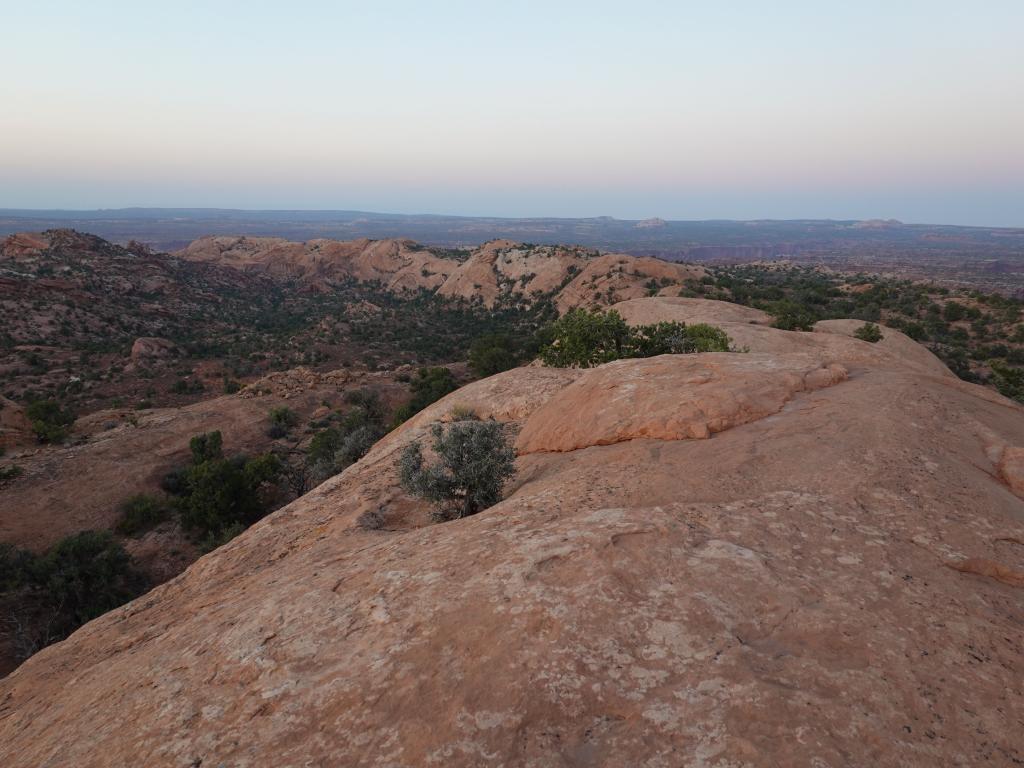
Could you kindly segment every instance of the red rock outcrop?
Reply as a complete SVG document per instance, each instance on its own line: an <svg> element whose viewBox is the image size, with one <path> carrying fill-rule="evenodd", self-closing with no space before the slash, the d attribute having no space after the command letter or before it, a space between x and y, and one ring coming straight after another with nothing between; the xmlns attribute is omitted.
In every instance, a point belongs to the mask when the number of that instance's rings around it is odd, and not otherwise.
<svg viewBox="0 0 1024 768"><path fill-rule="evenodd" d="M31 424L25 415L24 410L20 405L0 395L0 448L5 449L25 443L30 442L34 439L31 428Z"/></svg>
<svg viewBox="0 0 1024 768"><path fill-rule="evenodd" d="M157 359L165 359L179 354L178 346L166 339L155 337L141 337L134 340L130 353L131 361L137 363Z"/></svg>
<svg viewBox="0 0 1024 768"><path fill-rule="evenodd" d="M302 244L277 238L221 237L200 238L176 254L183 258L291 279L312 290L325 290L331 281L349 278L381 281L389 290L420 289L435 291L440 296L478 301L491 308L499 299L518 296L528 301L538 294L553 296L560 311L577 306L596 306L649 295L652 288L677 293L685 280L705 275L702 267L618 254L601 255L585 249L560 246L528 246L507 240L493 240L467 252L462 261L437 255L429 249L408 240L350 241L314 240Z"/></svg>
<svg viewBox="0 0 1024 768"><path fill-rule="evenodd" d="M991 445L1024 446L1024 412L1018 404L933 370L926 358L900 354L895 336L871 346L833 328L803 335L739 322L766 351L619 362L587 372L524 367L467 386L430 407L376 445L363 460L196 563L178 578L47 648L0 682L0 764L7 766L496 766L684 766L1011 765L1024 760L1024 591L1012 575L1024 571L1024 504L1001 479ZM398 487L395 460L403 448L457 406L472 407L520 432L520 445L572 436L564 450L524 452L504 501L472 518L430 526L426 508ZM707 404L706 415L726 413L745 397L762 404L745 419L727 418L708 439L689 439L686 428L647 437L645 430ZM355 520L371 508L384 520L383 530L362 530Z"/></svg>

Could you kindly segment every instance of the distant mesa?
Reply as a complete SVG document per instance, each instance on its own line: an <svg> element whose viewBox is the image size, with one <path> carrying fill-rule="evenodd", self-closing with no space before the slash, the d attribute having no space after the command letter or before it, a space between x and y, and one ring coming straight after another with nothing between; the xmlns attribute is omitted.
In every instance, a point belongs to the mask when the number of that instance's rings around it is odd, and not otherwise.
<svg viewBox="0 0 1024 768"><path fill-rule="evenodd" d="M640 221L636 223L635 228L640 229L649 229L666 227L667 223L664 219L657 217L652 217Z"/></svg>
<svg viewBox="0 0 1024 768"><path fill-rule="evenodd" d="M887 229L898 228L904 226L903 222L895 219L871 219L855 222L851 227L855 229Z"/></svg>

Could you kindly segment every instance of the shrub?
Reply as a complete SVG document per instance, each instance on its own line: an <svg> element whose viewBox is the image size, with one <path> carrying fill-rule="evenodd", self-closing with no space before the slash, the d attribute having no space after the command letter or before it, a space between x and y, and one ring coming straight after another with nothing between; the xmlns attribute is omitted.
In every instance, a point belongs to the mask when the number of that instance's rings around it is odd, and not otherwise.
<svg viewBox="0 0 1024 768"><path fill-rule="evenodd" d="M360 460L382 436L382 430L376 426L367 424L355 428L344 437L334 455L334 465L342 469Z"/></svg>
<svg viewBox="0 0 1024 768"><path fill-rule="evenodd" d="M187 470L184 480L186 490L180 501L181 517L183 526L201 535L218 537L234 525L249 526L267 513L267 505L261 495L262 487L277 482L282 469L280 460L272 454L263 454L251 459L237 457L232 459L212 458L195 464Z"/></svg>
<svg viewBox="0 0 1024 768"><path fill-rule="evenodd" d="M857 328L854 334L856 338L869 343L876 343L883 339L883 335L878 325L868 322Z"/></svg>
<svg viewBox="0 0 1024 768"><path fill-rule="evenodd" d="M337 427L329 427L317 432L311 440L307 450L306 459L307 464L314 465L333 460L333 456L340 446L341 434Z"/></svg>
<svg viewBox="0 0 1024 768"><path fill-rule="evenodd" d="M273 439L281 438L287 435L290 431L298 422L298 418L294 411L287 407L279 407L271 410L268 416L270 424L267 430L267 435Z"/></svg>
<svg viewBox="0 0 1024 768"><path fill-rule="evenodd" d="M26 416L30 420L32 429L39 441L45 443L60 443L65 439L74 420L73 414L69 411L61 408L57 402L51 399L37 400L29 405L26 411Z"/></svg>
<svg viewBox="0 0 1024 768"><path fill-rule="evenodd" d="M45 554L33 568L35 581L46 588L50 598L64 616L65 629L67 633L88 621L131 600L145 589L144 581L133 567L130 556L108 531L85 531L64 539Z"/></svg>
<svg viewBox="0 0 1024 768"><path fill-rule="evenodd" d="M1024 369L1011 366L997 360L993 360L988 362L993 374L993 382L999 392L1005 396L1024 403Z"/></svg>
<svg viewBox="0 0 1024 768"><path fill-rule="evenodd" d="M10 545L0 544L0 590L10 611L4 618L14 652L18 658L26 658L45 646L62 639L86 622L135 598L147 588L144 578L136 571L129 556L109 531L86 531L65 538L43 555L37 555Z"/></svg>
<svg viewBox="0 0 1024 768"><path fill-rule="evenodd" d="M400 456L398 464L401 484L407 492L431 502L434 508L434 518L439 521L455 519L475 514L500 501L502 489L507 480L514 475L514 452L505 437L501 425L493 421L461 421L450 424L445 430L439 423L432 426L432 448L437 457L436 463L426 464L419 443L409 444Z"/></svg>
<svg viewBox="0 0 1024 768"><path fill-rule="evenodd" d="M573 309L553 324L547 333L548 343L541 351L541 358L546 365L561 367L588 367L624 358L647 357L664 354L680 354L730 350L730 339L723 330L704 324L687 325L679 322L667 322L629 327L615 309L608 312Z"/></svg>
<svg viewBox="0 0 1024 768"><path fill-rule="evenodd" d="M6 467L0 467L0 483L14 479L18 477L22 474L22 470L20 466L16 465L11 465Z"/></svg>
<svg viewBox="0 0 1024 768"><path fill-rule="evenodd" d="M964 319L967 313L965 306L954 301L950 301L945 304L943 311L944 318L948 321L953 322Z"/></svg>
<svg viewBox="0 0 1024 768"><path fill-rule="evenodd" d="M574 307L553 323L550 332L551 341L541 352L541 358L546 365L556 367L590 367L625 357L631 336L630 329L617 311L604 312Z"/></svg>
<svg viewBox="0 0 1024 768"><path fill-rule="evenodd" d="M219 459L223 457L222 445L222 433L218 430L213 432L205 433L195 436L190 441L190 450L192 457L192 464L197 465L207 461Z"/></svg>
<svg viewBox="0 0 1024 768"><path fill-rule="evenodd" d="M473 342L469 350L469 367L476 376L483 378L514 368L520 363L521 353L516 344L509 335L501 334L491 334L479 338Z"/></svg>
<svg viewBox="0 0 1024 768"><path fill-rule="evenodd" d="M723 330L707 324L695 324L689 325L679 322L660 322L652 325L642 325L634 329L631 341L630 357L647 357L665 354L683 354L707 352L725 352L730 350L730 339Z"/></svg>
<svg viewBox="0 0 1024 768"><path fill-rule="evenodd" d="M19 587L28 581L31 576L31 568L36 559L35 555L29 551L8 543L0 543L0 592L5 592Z"/></svg>
<svg viewBox="0 0 1024 768"><path fill-rule="evenodd" d="M179 510L183 526L208 541L223 536L225 531L236 525L241 525L243 529L265 515L268 510L266 491L278 482L283 469L280 459L272 454L262 454L252 458L240 456L229 459L224 457L221 431L215 431L194 436L190 441L192 461L190 466L173 470L163 477L161 486L166 492L178 497L174 506Z"/></svg>
<svg viewBox="0 0 1024 768"><path fill-rule="evenodd" d="M361 403L343 417L339 425L322 430L313 437L307 451L305 462L312 480L318 483L340 472L363 457L378 439L383 436L383 409L375 392L372 397L360 396L345 399Z"/></svg>
<svg viewBox="0 0 1024 768"><path fill-rule="evenodd" d="M120 534L134 537L146 532L168 518L170 510L162 499L150 495L140 494L129 499L121 505L121 516L115 526L115 531Z"/></svg>
<svg viewBox="0 0 1024 768"><path fill-rule="evenodd" d="M401 424L423 409L450 393L456 390L458 386L450 369L442 366L420 368L416 377L410 382L411 398L407 403L397 409L394 418L394 426Z"/></svg>
<svg viewBox="0 0 1024 768"><path fill-rule="evenodd" d="M782 300L773 303L769 308L768 312L774 316L773 327L785 330L802 331L812 331L817 318L806 306L791 300Z"/></svg>

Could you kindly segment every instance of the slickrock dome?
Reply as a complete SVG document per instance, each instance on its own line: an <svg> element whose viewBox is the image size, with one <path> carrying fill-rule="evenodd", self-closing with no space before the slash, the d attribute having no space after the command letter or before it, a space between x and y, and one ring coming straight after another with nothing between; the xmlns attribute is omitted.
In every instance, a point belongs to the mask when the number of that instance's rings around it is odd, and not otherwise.
<svg viewBox="0 0 1024 768"><path fill-rule="evenodd" d="M1024 508L1021 500L1024 411L1010 400L952 377L929 353L890 329L875 346L851 337L855 322L822 323L814 334L773 330L731 305L652 298L619 305L632 322L679 318L716 322L751 351L622 361L585 371L523 367L467 386L435 404L380 442L357 464L199 561L179 577L41 652L0 683L0 763L8 768L74 766L728 766L1011 765L1024 760ZM518 471L504 501L472 518L430 526L424 507L400 491L394 462L401 451L459 405L517 431ZM383 530L365 530L355 522L367 510L382 514Z"/></svg>

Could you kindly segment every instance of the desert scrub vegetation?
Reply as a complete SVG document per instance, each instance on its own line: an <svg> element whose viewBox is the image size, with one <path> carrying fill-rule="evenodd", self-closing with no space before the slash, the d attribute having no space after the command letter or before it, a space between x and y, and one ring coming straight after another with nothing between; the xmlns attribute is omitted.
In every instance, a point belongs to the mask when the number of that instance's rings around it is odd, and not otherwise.
<svg viewBox="0 0 1024 768"><path fill-rule="evenodd" d="M65 638L84 623L126 603L146 591L148 584L134 566L130 557L109 531L85 531L65 538L41 555L6 544L0 544L0 597L7 608L5 618L18 658L26 658L47 645Z"/></svg>
<svg viewBox="0 0 1024 768"><path fill-rule="evenodd" d="M447 425L433 424L431 430L431 448L436 460L428 463L418 442L409 443L397 460L401 485L408 493L431 503L435 520L440 522L471 516L501 501L504 485L515 473L514 462L515 454L499 422L464 419Z"/></svg>
<svg viewBox="0 0 1024 768"><path fill-rule="evenodd" d="M545 343L540 352L541 359L547 366L587 368L624 358L647 357L664 354L681 354L730 350L730 339L724 331L706 324L686 324L678 322L665 322L629 327L617 311L571 309L542 333Z"/></svg>
<svg viewBox="0 0 1024 768"><path fill-rule="evenodd" d="M114 529L118 534L131 537L138 537L168 519L172 511L166 500L159 497L147 494L140 494L130 498L121 504L119 517Z"/></svg>
<svg viewBox="0 0 1024 768"><path fill-rule="evenodd" d="M75 419L74 415L70 411L65 409L56 401L51 399L33 401L24 412L31 423L31 427L38 441L42 443L60 443L65 440Z"/></svg>
<svg viewBox="0 0 1024 768"><path fill-rule="evenodd" d="M297 425L299 420L297 415L294 411L284 406L271 409L268 415L269 425L266 432L267 436L273 439L278 439L287 436L293 428Z"/></svg>
<svg viewBox="0 0 1024 768"><path fill-rule="evenodd" d="M729 301L763 310L774 316L774 326L795 330L810 330L815 322L825 319L852 318L898 330L927 347L962 379L991 386L1005 394L1018 391L1010 381L1019 374L1024 378L1024 326L1021 322L1024 300L994 293L943 286L921 281L901 280L864 274L856 275L836 273L811 267L751 264L709 268L705 278L689 281L679 295ZM1024 402L1024 389L1019 396L1007 395Z"/></svg>
<svg viewBox="0 0 1024 768"><path fill-rule="evenodd" d="M420 368L416 376L410 382L411 399L396 410L393 421L393 426L398 426L428 406L439 400L446 395L458 389L458 385L450 369L442 366Z"/></svg>
<svg viewBox="0 0 1024 768"><path fill-rule="evenodd" d="M489 334L478 338L470 345L468 356L469 367L476 376L483 378L514 368L537 352L533 335L526 342L518 341L509 334Z"/></svg>
<svg viewBox="0 0 1024 768"><path fill-rule="evenodd" d="M179 513L182 526L200 542L200 548L209 551L226 542L268 513L282 474L282 462L275 454L267 453L252 457L236 456L230 458L224 457L221 432L216 431L195 436L189 441L192 460L190 466L167 473L162 483L163 489L176 497L173 504Z"/></svg>
<svg viewBox="0 0 1024 768"><path fill-rule="evenodd" d="M346 393L345 401L351 408L337 419L337 423L317 432L310 442L299 477L305 477L305 487L298 482L292 484L297 496L308 490L309 483L315 485L340 472L363 457L369 450L385 433L386 410L377 393L367 388Z"/></svg>
<svg viewBox="0 0 1024 768"><path fill-rule="evenodd" d="M22 474L22 468L15 464L5 466L0 466L0 485L1 485L8 481L14 480Z"/></svg>
<svg viewBox="0 0 1024 768"><path fill-rule="evenodd" d="M877 343L883 339L883 335L879 326L875 323L867 322L855 330L854 334L855 338L871 343Z"/></svg>

